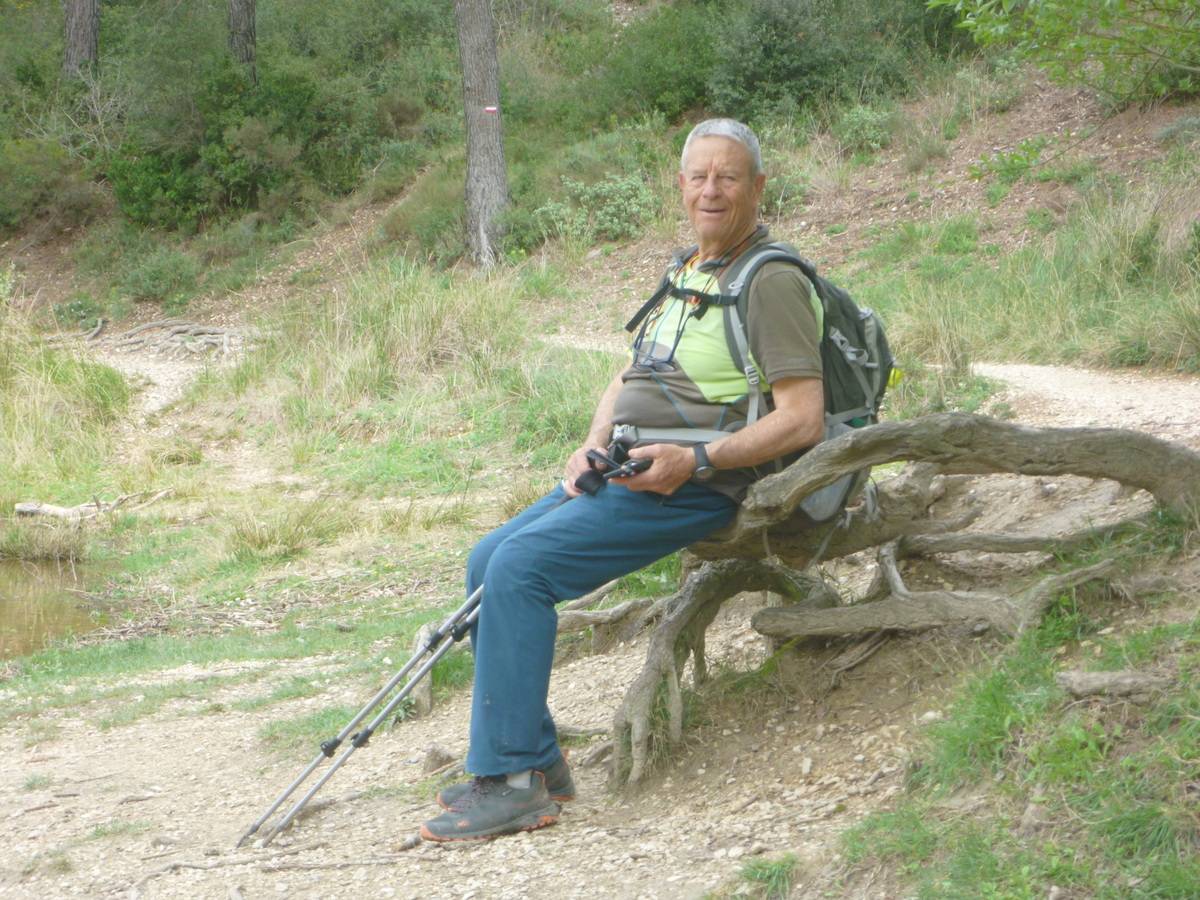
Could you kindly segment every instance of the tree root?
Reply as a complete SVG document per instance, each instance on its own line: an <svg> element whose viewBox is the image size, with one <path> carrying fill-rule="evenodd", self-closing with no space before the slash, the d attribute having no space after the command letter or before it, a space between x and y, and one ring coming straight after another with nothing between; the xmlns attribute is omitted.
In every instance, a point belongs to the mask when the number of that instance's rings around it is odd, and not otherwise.
<svg viewBox="0 0 1200 900"><path fill-rule="evenodd" d="M829 594L820 579L800 574L773 560L763 561L729 560L706 564L688 576L683 588L665 603L663 617L652 634L645 664L613 718L614 756L612 778L622 780L636 785L648 771L653 745L665 737L654 733L652 722L661 703L666 707L666 743L676 743L681 739L683 710L679 676L690 653L695 659L694 672L697 683L704 680L704 633L725 600L741 591L770 590L806 604L829 602Z"/></svg>
<svg viewBox="0 0 1200 900"><path fill-rule="evenodd" d="M954 519L934 518L930 507L945 494L946 475L997 473L1054 476L1068 474L1110 480L1151 493L1161 508L1200 522L1200 452L1138 432L1104 428L1031 428L971 415L948 413L856 430L815 447L787 469L753 485L733 524L688 549L705 564L690 574L678 594L620 612L624 621L636 612L638 626L655 622L644 666L614 716L614 784L635 785L646 776L655 748L681 740L683 707L680 677L690 654L695 685L705 680L704 633L726 599L742 591L769 590L808 602L761 609L752 617L752 628L775 641L833 637L866 639L835 662L835 676L869 657L883 644L880 635L961 626L1013 636L1037 623L1062 592L1095 579L1106 579L1117 566L1111 560L1040 578L1015 593L908 589L897 565L901 557L959 552L1070 552L1141 518L1059 536L959 533L982 514L982 504L970 505ZM876 503L850 508L840 526L812 527L797 509L802 498L848 473L905 459L911 463L901 475L878 485ZM834 559L878 547L879 569L865 601L843 606L820 580L796 572L817 558ZM764 543L773 556L762 562Z"/></svg>
<svg viewBox="0 0 1200 900"><path fill-rule="evenodd" d="M734 524L715 537L722 543L699 545L693 550L709 559L752 554L763 529L769 529L774 551L792 562L793 554L783 552L775 539L804 529L795 510L806 495L837 480L845 473L880 464L906 460L933 463L944 473L978 474L1003 472L1028 475L1074 475L1107 479L1150 492L1162 506L1193 521L1200 518L1200 454L1184 446L1130 430L1107 428L1034 428L961 413L944 413L898 423L889 422L849 432L814 448L782 472L768 477L753 485ZM910 523L885 540L920 531ZM803 537L796 549L800 557L810 541ZM885 542L877 539L858 546L859 550ZM896 519L885 511L884 520L897 527Z"/></svg>
<svg viewBox="0 0 1200 900"><path fill-rule="evenodd" d="M880 550L879 561L889 592L885 599L829 609L811 610L789 607L762 609L753 616L751 624L755 630L769 637L780 639L866 635L881 631L914 633L954 625L971 627L976 630L992 629L1007 635L1015 635L1038 621L1048 607L1063 591L1109 574L1116 566L1115 561L1107 560L1098 564L1044 577L1013 597L986 592L937 590L931 591L912 591L904 583L897 566L897 544L893 542Z"/></svg>

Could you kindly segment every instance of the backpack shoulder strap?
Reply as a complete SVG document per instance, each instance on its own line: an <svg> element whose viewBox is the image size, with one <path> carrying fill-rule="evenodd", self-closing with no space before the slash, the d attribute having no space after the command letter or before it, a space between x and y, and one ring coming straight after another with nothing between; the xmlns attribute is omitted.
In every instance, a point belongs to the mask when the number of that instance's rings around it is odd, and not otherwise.
<svg viewBox="0 0 1200 900"><path fill-rule="evenodd" d="M680 268L698 249L698 244L690 247L682 248L674 253L671 261L664 273L657 288L651 296L625 325L625 330L630 333L634 332L645 318L662 300L667 293L671 291L673 277Z"/></svg>
<svg viewBox="0 0 1200 900"><path fill-rule="evenodd" d="M788 244L777 241L752 250L735 260L728 274L728 285L724 293L736 298L736 302L722 307L725 323L726 343L734 363L745 375L750 386L747 425L752 424L766 408L765 387L751 358L748 341L747 320L749 293L748 288L755 274L767 263L778 260L785 261L798 266L811 282L815 276L815 269Z"/></svg>

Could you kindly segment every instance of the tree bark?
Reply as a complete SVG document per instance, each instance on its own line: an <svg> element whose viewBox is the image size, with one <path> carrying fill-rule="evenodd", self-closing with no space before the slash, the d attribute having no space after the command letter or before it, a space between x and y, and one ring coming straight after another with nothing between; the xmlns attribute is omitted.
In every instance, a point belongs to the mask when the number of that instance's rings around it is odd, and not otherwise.
<svg viewBox="0 0 1200 900"><path fill-rule="evenodd" d="M718 538L739 548L752 546L767 527L774 542L777 525L783 535L797 527L790 522L800 501L810 492L833 482L849 471L904 460L931 462L946 474L1011 473L1029 475L1075 475L1112 480L1148 491L1164 508L1191 519L1200 517L1200 455L1184 446L1130 430L1107 428L1033 428L962 413L945 413L901 423L885 423L857 430L817 446L783 472L763 479L752 487L734 524ZM732 555L709 543L696 553L712 559ZM788 558L777 546L775 552Z"/></svg>
<svg viewBox="0 0 1200 900"><path fill-rule="evenodd" d="M86 70L94 68L98 62L99 10L99 0L62 0L65 21L64 34L65 40L63 70L67 77L78 77Z"/></svg>
<svg viewBox="0 0 1200 900"><path fill-rule="evenodd" d="M496 44L496 28L490 0L455 0L455 13L462 70L467 151L466 204L466 238L470 256L479 265L486 268L495 264L501 230L501 215L508 205L508 190L502 136L502 124L499 106L499 69Z"/></svg>
<svg viewBox="0 0 1200 900"><path fill-rule="evenodd" d="M228 43L233 58L246 70L251 82L257 84L256 63L256 0L228 0Z"/></svg>

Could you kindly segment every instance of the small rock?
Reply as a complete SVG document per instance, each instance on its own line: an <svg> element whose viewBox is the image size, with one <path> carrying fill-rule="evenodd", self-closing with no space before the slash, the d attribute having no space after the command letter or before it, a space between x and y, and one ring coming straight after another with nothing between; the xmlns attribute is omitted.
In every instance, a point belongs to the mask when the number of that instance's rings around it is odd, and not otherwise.
<svg viewBox="0 0 1200 900"><path fill-rule="evenodd" d="M811 774L813 766L813 760L809 757L805 757L802 761L800 767L801 775L806 777Z"/></svg>
<svg viewBox="0 0 1200 900"><path fill-rule="evenodd" d="M423 774L429 774L454 762L458 758L440 745L433 744L429 747L426 753L422 767Z"/></svg>
<svg viewBox="0 0 1200 900"><path fill-rule="evenodd" d="M941 721L944 716L942 712L938 710L929 710L921 716L919 721L926 724Z"/></svg>

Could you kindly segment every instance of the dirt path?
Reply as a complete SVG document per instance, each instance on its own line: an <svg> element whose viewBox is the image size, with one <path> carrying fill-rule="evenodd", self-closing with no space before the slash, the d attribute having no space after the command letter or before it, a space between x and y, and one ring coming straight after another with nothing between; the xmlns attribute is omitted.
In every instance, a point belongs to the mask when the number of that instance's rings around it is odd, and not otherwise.
<svg viewBox="0 0 1200 900"><path fill-rule="evenodd" d="M99 721L113 710L98 702L43 715L59 732L42 742L19 720L0 728L0 751L9 762L0 778L0 892L12 897L421 897L519 898L529 896L695 898L733 877L749 855L793 852L801 859L801 883L828 877L840 832L898 791L909 744L924 718L936 715L949 676L934 674L949 653L961 664L983 651L929 640L891 644L833 692L817 672L809 694L760 701L756 708L721 707L690 731L689 746L643 794L629 800L606 794L602 768L578 768L580 799L566 808L559 827L482 845L396 849L434 809L421 763L434 744L463 754L470 697L461 693L429 717L401 724L358 753L321 795L341 801L319 810L268 850L232 850L237 837L309 758L311 747L280 756L269 752L256 735L261 725L337 704L358 705L374 688L372 681L328 682L316 697L279 704L257 713L238 712L232 705L297 675L323 682L335 661L318 659L267 665L260 681L220 688L201 699L177 701L135 724L104 731ZM1023 366L982 366L981 373L1010 382L1006 400L1019 420L1039 424L1127 424L1195 444L1200 438L1200 379ZM561 723L603 729L645 655L644 638L604 655L583 655L557 668L550 702ZM755 597L729 605L711 632L710 652L719 664L746 671L762 659L763 643L746 625ZM262 663L158 672L155 683L233 673ZM1042 512L1059 520L1070 501L1060 496ZM1009 516L1028 521L1030 509L1014 507ZM1104 503L1100 488L1080 509Z"/></svg>
<svg viewBox="0 0 1200 900"><path fill-rule="evenodd" d="M973 369L979 374L1002 382L1006 387L1003 399L1012 407L1018 420L1033 425L1130 428L1143 431L1200 449L1200 378L1180 375L1152 374L1131 370L1113 372L1078 369L1064 366L1044 366L1013 364L978 364Z"/></svg>

